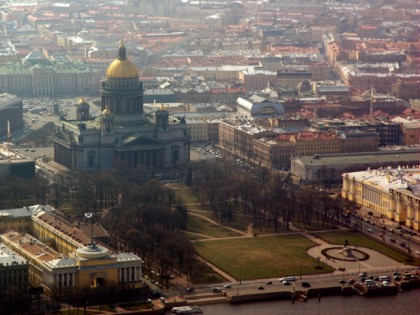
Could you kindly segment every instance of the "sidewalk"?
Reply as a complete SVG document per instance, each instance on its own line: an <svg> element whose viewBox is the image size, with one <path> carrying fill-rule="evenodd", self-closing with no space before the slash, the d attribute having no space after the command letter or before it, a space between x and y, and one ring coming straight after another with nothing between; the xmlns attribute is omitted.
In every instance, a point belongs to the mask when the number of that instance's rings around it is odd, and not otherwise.
<svg viewBox="0 0 420 315"><path fill-rule="evenodd" d="M411 268L412 266L405 265L405 264L397 261L383 254L371 249L363 247L358 247L358 249L364 252L369 255L369 259L362 261L347 261L335 259L328 259L321 253L323 249L334 247L344 247L341 245L330 244L326 243L327 244L321 244L313 247L308 250L308 254L314 258L321 257L320 261L330 266L335 269L334 273L339 274L344 273L338 269L346 270L343 272L350 273L357 273L361 271L371 272L377 270L402 269Z"/></svg>

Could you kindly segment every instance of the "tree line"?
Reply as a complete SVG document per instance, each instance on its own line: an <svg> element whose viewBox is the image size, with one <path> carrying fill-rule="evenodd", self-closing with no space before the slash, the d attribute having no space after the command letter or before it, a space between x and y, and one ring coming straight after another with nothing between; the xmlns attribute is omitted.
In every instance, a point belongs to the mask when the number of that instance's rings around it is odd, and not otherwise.
<svg viewBox="0 0 420 315"><path fill-rule="evenodd" d="M272 228L276 233L280 226L287 230L292 222L306 229L316 226L327 229L334 228L343 212L354 208L351 202L343 199L338 195L331 195L320 186L301 185L293 179L290 173L273 171L263 167L257 167L252 170L236 165L229 161L218 161L206 160L197 163L192 171L191 188L194 194L203 206L207 206L217 221L223 223L231 223L237 220L238 215L246 215L256 229Z"/></svg>

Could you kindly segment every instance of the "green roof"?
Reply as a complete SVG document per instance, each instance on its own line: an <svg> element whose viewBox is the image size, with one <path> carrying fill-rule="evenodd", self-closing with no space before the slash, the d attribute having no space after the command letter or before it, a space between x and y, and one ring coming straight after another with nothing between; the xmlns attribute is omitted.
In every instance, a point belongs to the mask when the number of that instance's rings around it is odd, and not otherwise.
<svg viewBox="0 0 420 315"><path fill-rule="evenodd" d="M380 151L376 152L355 153L323 155L302 156L298 158L303 165L310 165L329 166L340 165L344 166L346 165L350 166L358 164L380 164L388 162L391 163L396 163L398 162L403 163L420 161L420 151L395 151L389 152Z"/></svg>

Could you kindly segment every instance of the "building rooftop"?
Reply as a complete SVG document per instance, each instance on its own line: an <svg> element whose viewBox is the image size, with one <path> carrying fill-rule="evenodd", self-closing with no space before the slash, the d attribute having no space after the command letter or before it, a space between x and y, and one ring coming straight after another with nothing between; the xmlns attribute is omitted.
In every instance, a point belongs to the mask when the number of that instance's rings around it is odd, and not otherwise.
<svg viewBox="0 0 420 315"><path fill-rule="evenodd" d="M404 166L393 169L390 167L373 170L369 169L366 171L355 172L349 173L344 173L343 176L348 176L358 181L362 181L371 185L376 186L381 189L387 192L391 189L403 190L407 190L411 191L414 196L420 197L420 166L416 164L416 167L409 168L408 166Z"/></svg>
<svg viewBox="0 0 420 315"><path fill-rule="evenodd" d="M404 165L408 163L412 163L419 160L420 150L415 150L411 151L377 152L356 153L338 154L327 154L297 157L303 165L320 166L331 166L339 164L341 166L349 165L349 167L356 164L362 165L381 164L388 163Z"/></svg>
<svg viewBox="0 0 420 315"><path fill-rule="evenodd" d="M10 217L14 218L25 217L30 217L37 214L41 211L43 211L49 213L55 212L55 209L47 205L34 205L34 206L18 208L10 209L0 210L0 217Z"/></svg>
<svg viewBox="0 0 420 315"><path fill-rule="evenodd" d="M0 268L10 266L27 264L27 261L22 257L10 249L4 244L0 242Z"/></svg>
<svg viewBox="0 0 420 315"><path fill-rule="evenodd" d="M12 243L14 247L18 248L20 251L25 252L28 256L40 261L45 262L49 262L56 259L61 258L61 254L60 254L48 246L38 240L34 237L29 234L23 233L19 233L15 231L10 231L0 236L4 243Z"/></svg>

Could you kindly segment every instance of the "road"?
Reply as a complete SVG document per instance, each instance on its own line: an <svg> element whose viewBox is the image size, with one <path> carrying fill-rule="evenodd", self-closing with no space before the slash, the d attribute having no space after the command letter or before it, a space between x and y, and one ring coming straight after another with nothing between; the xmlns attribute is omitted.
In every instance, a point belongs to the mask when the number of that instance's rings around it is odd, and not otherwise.
<svg viewBox="0 0 420 315"><path fill-rule="evenodd" d="M308 289L308 287L302 287L303 282L309 283L311 288L323 288L343 285L339 281L343 279L347 281L352 279L361 283L361 279L357 273L343 273L341 274L327 274L315 275L295 276L296 281L292 282L288 285L285 285L277 278L241 281L242 282L229 283L230 288L224 288L224 283L217 284L210 286L206 286L194 287L194 291L189 293L184 291L182 292L186 298L204 294L212 293L213 288L217 287L231 294L250 294L261 291L257 287L262 287L265 293L266 292L291 291ZM367 274L367 276L372 276L376 277L383 276L388 276L392 279L393 272L403 273L405 271L412 271L414 267L408 267L404 269L393 269L391 268L373 272ZM266 284L267 281L271 281L272 284ZM349 284L343 284L347 286Z"/></svg>
<svg viewBox="0 0 420 315"><path fill-rule="evenodd" d="M384 228L375 223L373 218L364 217L358 216L360 217L351 216L350 221L350 227L355 227L362 232L377 240L381 240L386 242L388 246L392 247L398 250L402 251L407 254L409 248L412 254L416 256L420 256L413 253L420 250L420 241L417 236L412 236L407 234L401 233L397 228L396 230L397 224L395 223L384 223ZM400 246L401 242L405 244L405 248ZM395 239L395 243L390 241L391 239ZM389 232L391 228L393 232Z"/></svg>

